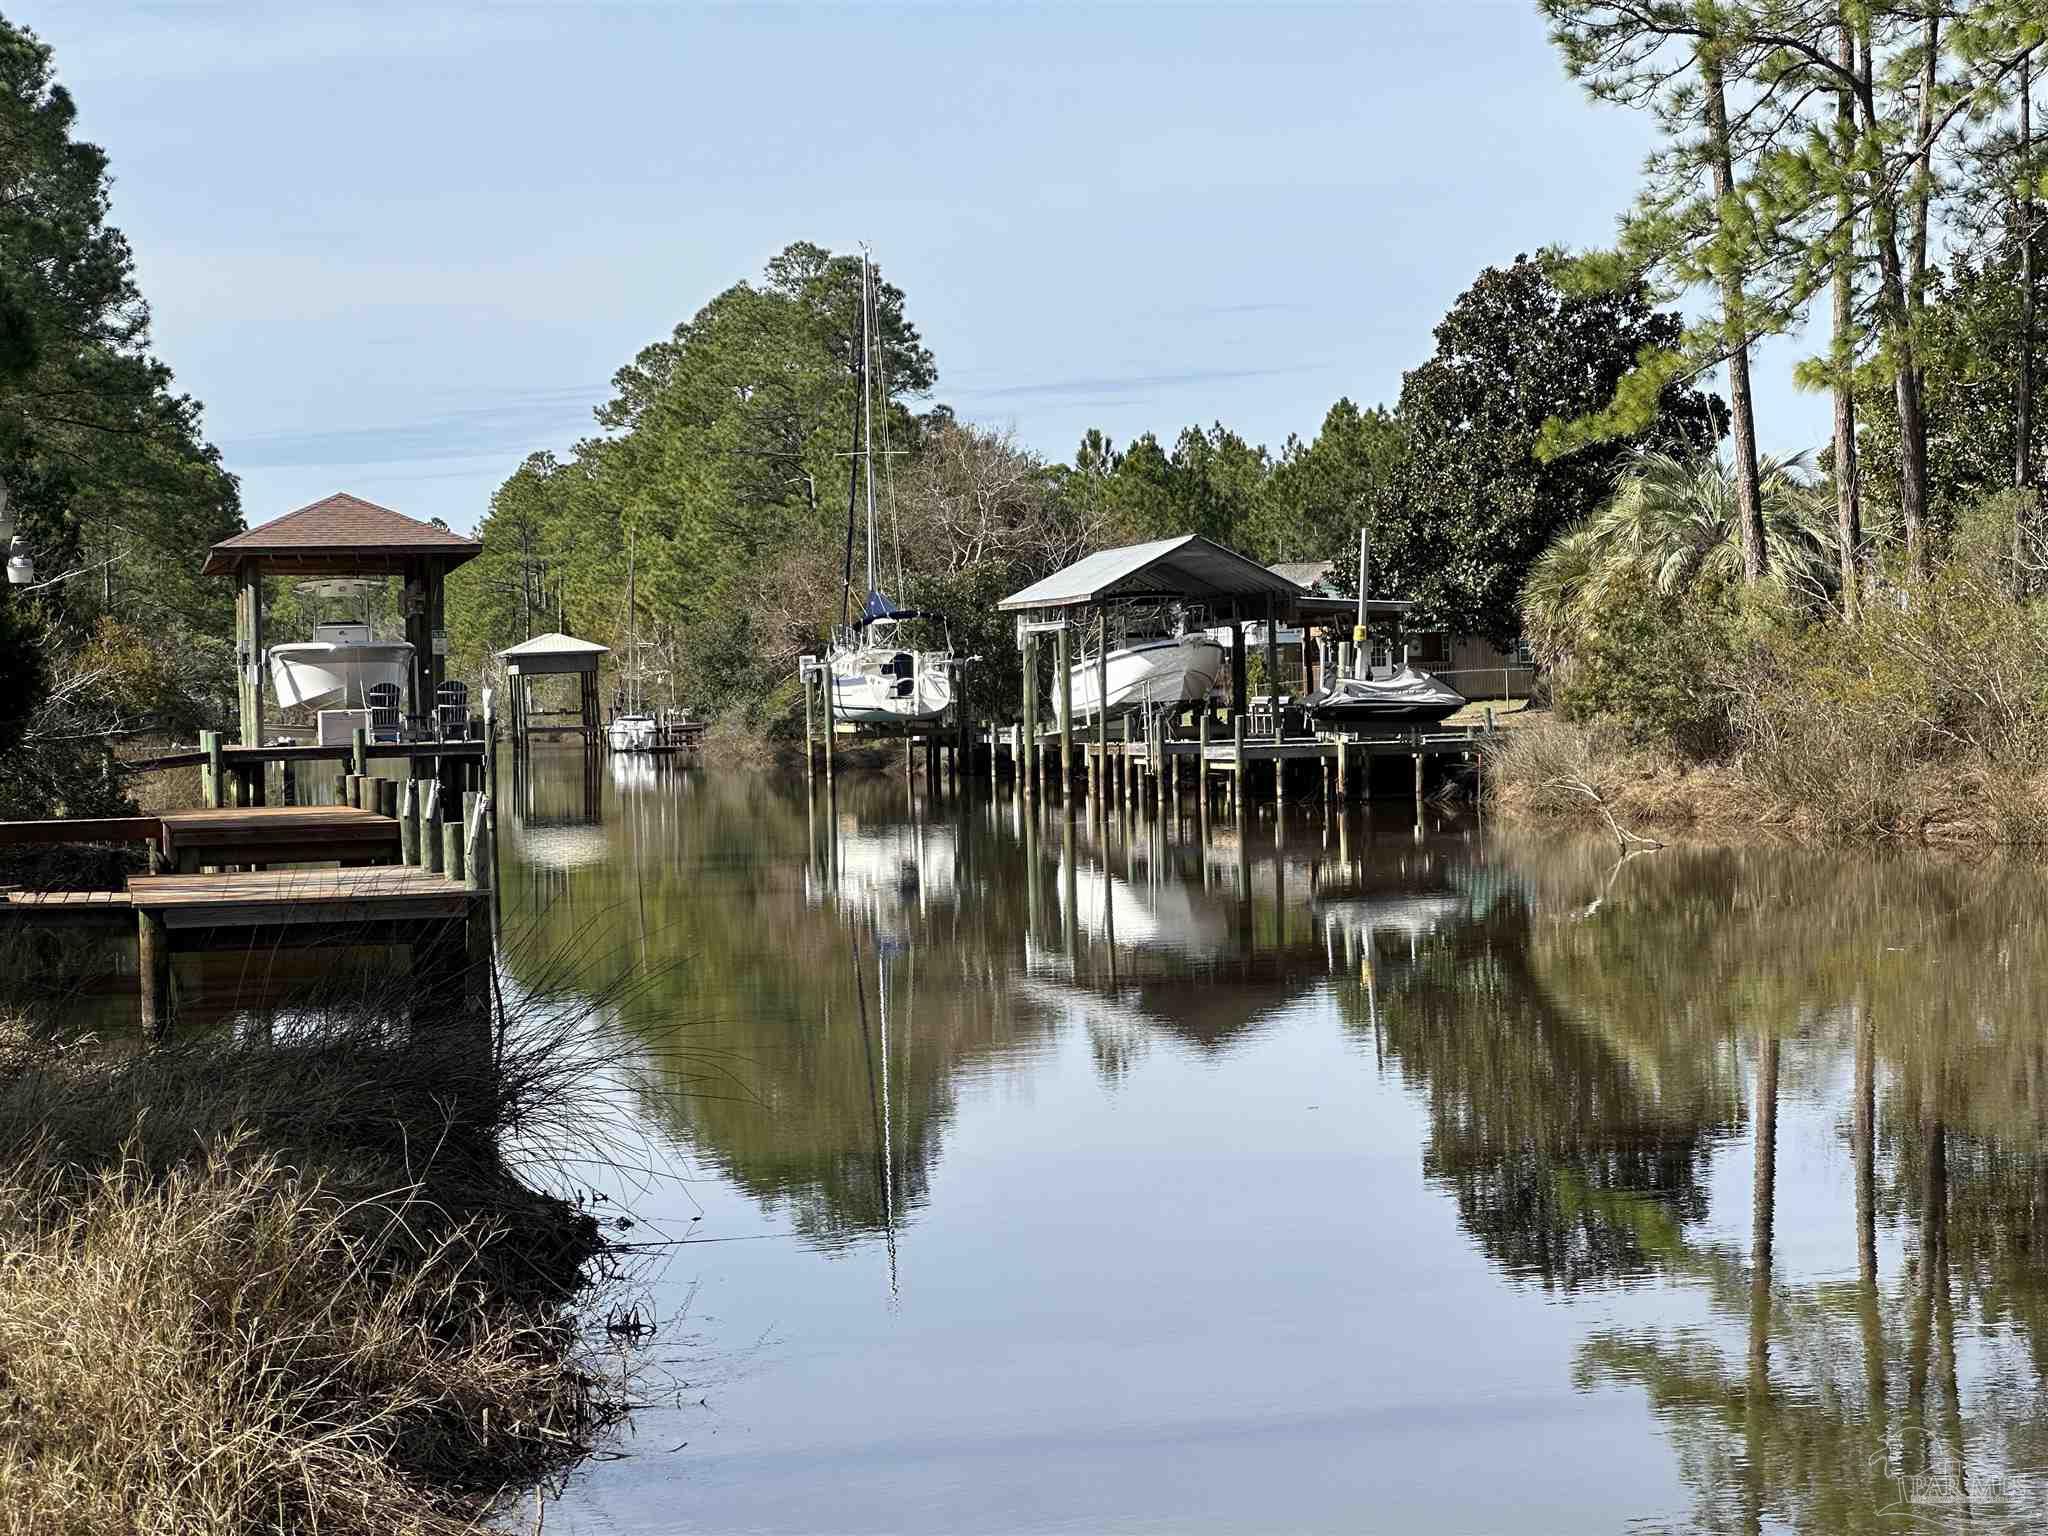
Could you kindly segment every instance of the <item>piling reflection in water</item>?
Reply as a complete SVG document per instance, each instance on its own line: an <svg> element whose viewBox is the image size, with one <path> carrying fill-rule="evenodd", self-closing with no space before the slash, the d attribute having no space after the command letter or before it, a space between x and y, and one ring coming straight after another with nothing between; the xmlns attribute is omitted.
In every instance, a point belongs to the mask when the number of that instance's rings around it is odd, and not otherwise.
<svg viewBox="0 0 2048 1536"><path fill-rule="evenodd" d="M592 952L689 956L629 1002L623 1023L657 1051L681 1020L716 1020L731 1048L727 1091L682 1069L658 1111L691 1153L825 1251L886 1243L890 1265L929 1212L967 1082L1033 1078L1067 1031L1079 1032L1103 1084L1126 1082L1156 1050L1189 1052L1224 1069L1314 1010L1331 1010L1367 1071L1401 1085L1418 1114L1420 1175L1503 1285L1547 1297L1578 1323L1570 1386L1625 1396L1659 1428L1687 1504L1657 1512L1673 1528L1907 1530L1963 1516L1998 1530L2030 1519L2048 1463L2048 1162L2041 1139L2048 1102L2048 933L2035 870L1768 850L1657 853L1616 865L1610 847L1489 837L1469 818L1413 830L1412 817L1206 814L1095 817L1003 799L936 804L889 781L807 798L750 777L696 776L615 793L603 860L550 860L545 824L512 828L504 865L507 899L549 900L619 934ZM1349 1169L1329 1169L1332 1201L1370 1200ZM1797 1156L1799 1203L1786 1215L1784 1169ZM1465 1528L1450 1493L1441 1525ZM1616 1506L1603 1529L1646 1513Z"/></svg>

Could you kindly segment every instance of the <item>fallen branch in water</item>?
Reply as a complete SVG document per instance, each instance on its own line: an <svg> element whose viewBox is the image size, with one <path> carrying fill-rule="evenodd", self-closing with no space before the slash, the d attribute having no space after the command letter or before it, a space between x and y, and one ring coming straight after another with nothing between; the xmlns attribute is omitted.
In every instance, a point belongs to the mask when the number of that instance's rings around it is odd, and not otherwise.
<svg viewBox="0 0 2048 1536"><path fill-rule="evenodd" d="M1666 845L1655 839L1635 832L1621 825L1604 798L1595 787L1581 777L1566 775L1547 780L1550 787L1582 795L1588 799L1604 820L1622 852L1629 853L1631 844L1638 845L1638 851L1660 849Z"/></svg>

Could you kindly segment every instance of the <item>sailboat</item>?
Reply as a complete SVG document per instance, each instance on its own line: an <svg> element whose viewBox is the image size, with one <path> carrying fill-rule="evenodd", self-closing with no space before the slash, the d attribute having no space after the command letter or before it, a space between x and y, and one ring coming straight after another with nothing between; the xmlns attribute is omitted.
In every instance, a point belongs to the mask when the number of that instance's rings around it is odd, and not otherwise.
<svg viewBox="0 0 2048 1536"><path fill-rule="evenodd" d="M852 591L849 579L845 596L848 621L837 630L827 660L833 720L858 724L913 725L937 721L953 701L950 650L918 650L898 643L898 626L926 615L899 607L879 590L880 549L874 465L871 370L878 343L874 336L871 266L863 248L862 264L859 444L849 482L847 565L850 578L855 509L861 488L865 490L867 597L857 621L850 614ZM886 374L883 381L885 418L888 403Z"/></svg>
<svg viewBox="0 0 2048 1536"><path fill-rule="evenodd" d="M622 680L626 709L612 718L607 727L607 745L612 752L646 752L658 745L659 729L656 718L644 708L644 668L638 640L636 574L633 545L629 532L628 608L629 626L628 671Z"/></svg>

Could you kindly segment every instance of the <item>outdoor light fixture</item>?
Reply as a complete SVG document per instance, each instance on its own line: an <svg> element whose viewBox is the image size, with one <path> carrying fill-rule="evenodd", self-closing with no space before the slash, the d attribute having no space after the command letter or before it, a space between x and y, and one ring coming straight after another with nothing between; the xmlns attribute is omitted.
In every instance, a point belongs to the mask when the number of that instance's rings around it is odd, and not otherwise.
<svg viewBox="0 0 2048 1536"><path fill-rule="evenodd" d="M0 541L8 545L7 578L10 585L18 587L26 586L34 580L34 565L25 540L15 533L15 519L5 485L0 485Z"/></svg>

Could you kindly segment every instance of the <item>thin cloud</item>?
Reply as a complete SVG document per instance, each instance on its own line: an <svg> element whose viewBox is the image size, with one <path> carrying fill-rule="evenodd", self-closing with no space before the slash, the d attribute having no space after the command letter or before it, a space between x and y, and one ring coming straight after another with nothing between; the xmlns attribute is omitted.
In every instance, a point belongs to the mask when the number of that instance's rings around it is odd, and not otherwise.
<svg viewBox="0 0 2048 1536"><path fill-rule="evenodd" d="M1111 403L1140 399L1163 390L1197 385L1236 382L1314 372L1322 365L1302 365L1249 369L1194 369L1178 371L1088 377L993 387L966 392L962 398L987 401L1042 399L1078 401L1088 403Z"/></svg>
<svg viewBox="0 0 2048 1536"><path fill-rule="evenodd" d="M595 430L589 415L607 392L600 386L514 392L491 404L447 412L408 423L268 433L223 442L221 451L231 468L286 468L371 466L524 453L562 440L565 433L578 435Z"/></svg>

